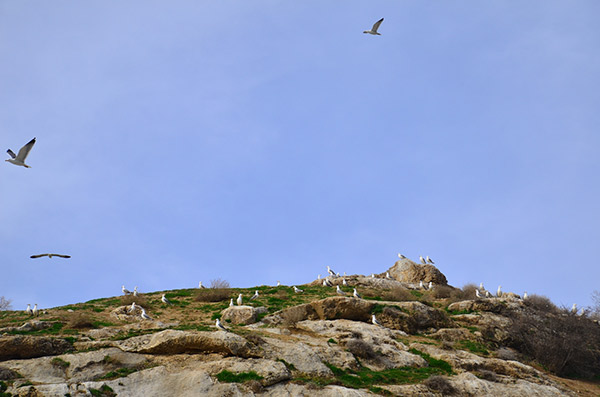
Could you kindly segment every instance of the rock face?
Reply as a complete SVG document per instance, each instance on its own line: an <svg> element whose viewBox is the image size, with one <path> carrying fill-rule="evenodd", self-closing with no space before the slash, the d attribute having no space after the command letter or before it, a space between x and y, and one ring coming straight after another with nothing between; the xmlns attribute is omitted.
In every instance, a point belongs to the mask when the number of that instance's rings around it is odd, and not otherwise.
<svg viewBox="0 0 600 397"><path fill-rule="evenodd" d="M30 358L54 355L62 354L73 347L70 343L63 339L48 337L42 337L17 335L13 336L6 336L0 337L0 360Z"/></svg>
<svg viewBox="0 0 600 397"><path fill-rule="evenodd" d="M260 307L256 308L251 306L231 306L223 311L221 320L230 322L233 324L251 324L256 322L259 314L266 313L267 309L264 307Z"/></svg>
<svg viewBox="0 0 600 397"><path fill-rule="evenodd" d="M428 264L426 265L418 264L408 259L403 259L396 262L388 271L391 277L401 282L410 283L418 283L422 281L426 283L432 282L436 285L447 285L447 279L435 266Z"/></svg>

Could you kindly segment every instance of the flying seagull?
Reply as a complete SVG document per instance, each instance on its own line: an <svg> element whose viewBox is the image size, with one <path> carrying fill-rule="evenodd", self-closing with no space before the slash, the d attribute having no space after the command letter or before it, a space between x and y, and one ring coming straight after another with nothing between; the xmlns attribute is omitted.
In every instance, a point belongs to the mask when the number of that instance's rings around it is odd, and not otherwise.
<svg viewBox="0 0 600 397"><path fill-rule="evenodd" d="M250 298L250 302L251 301L259 297L259 295L258 290L256 290L254 295Z"/></svg>
<svg viewBox="0 0 600 397"><path fill-rule="evenodd" d="M168 305L172 305L172 303L166 298L165 294L162 294L161 301L166 304Z"/></svg>
<svg viewBox="0 0 600 397"><path fill-rule="evenodd" d="M216 320L216 322L215 326L220 329L226 331L228 330L221 324L221 323L218 317Z"/></svg>
<svg viewBox="0 0 600 397"><path fill-rule="evenodd" d="M141 310L142 309L141 315L142 319L150 320L154 320L145 312L145 310L142 306Z"/></svg>
<svg viewBox="0 0 600 397"><path fill-rule="evenodd" d="M27 168L32 168L28 165L24 163L30 151L36 142L36 138L34 138L20 149L17 155L10 149L7 150L7 152L11 157L11 159L4 160L6 161L19 166L23 166Z"/></svg>
<svg viewBox="0 0 600 397"><path fill-rule="evenodd" d="M304 291L300 289L295 286L293 286L294 292L297 293L301 293Z"/></svg>
<svg viewBox="0 0 600 397"><path fill-rule="evenodd" d="M131 291L127 290L123 284L122 289L123 294L127 295L131 294Z"/></svg>
<svg viewBox="0 0 600 397"><path fill-rule="evenodd" d="M240 306L242 305L243 301L242 294L240 293L237 299L237 305Z"/></svg>
<svg viewBox="0 0 600 397"><path fill-rule="evenodd" d="M426 262L430 264L435 264L429 256L426 256Z"/></svg>
<svg viewBox="0 0 600 397"><path fill-rule="evenodd" d="M338 284L336 287L336 292L341 295L347 295L345 294L347 293L342 290L341 289Z"/></svg>
<svg viewBox="0 0 600 397"><path fill-rule="evenodd" d="M51 258L54 256L64 258L70 258L72 257L68 255L58 254L49 253L45 253L43 254L33 255L29 257L33 259L42 257L46 256L50 258Z"/></svg>
<svg viewBox="0 0 600 397"><path fill-rule="evenodd" d="M355 287L353 290L353 297L358 299L362 299L362 298L358 293Z"/></svg>
<svg viewBox="0 0 600 397"><path fill-rule="evenodd" d="M374 314L372 316L372 322L373 324L378 326L382 326L376 318Z"/></svg>
<svg viewBox="0 0 600 397"><path fill-rule="evenodd" d="M371 30L364 31L362 32L366 34L377 35L381 35L381 34L377 32L377 31L384 19L385 18L382 18L376 22L371 29Z"/></svg>

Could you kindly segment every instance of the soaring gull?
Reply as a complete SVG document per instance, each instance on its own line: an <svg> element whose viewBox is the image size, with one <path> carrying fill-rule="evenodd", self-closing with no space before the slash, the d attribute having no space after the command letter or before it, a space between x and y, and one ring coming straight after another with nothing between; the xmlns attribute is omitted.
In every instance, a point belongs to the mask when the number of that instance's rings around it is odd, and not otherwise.
<svg viewBox="0 0 600 397"><path fill-rule="evenodd" d="M376 22L372 27L371 30L368 30L362 32L364 33L374 35L381 35L381 34L377 32L377 31L384 19L385 18L382 18Z"/></svg>
<svg viewBox="0 0 600 397"><path fill-rule="evenodd" d="M215 326L220 329L226 331L228 330L221 324L221 323L218 317L216 320L216 322Z"/></svg>
<svg viewBox="0 0 600 397"><path fill-rule="evenodd" d="M161 301L166 304L168 305L172 305L172 303L166 298L165 294L162 294Z"/></svg>
<svg viewBox="0 0 600 397"><path fill-rule="evenodd" d="M33 259L42 257L46 256L50 258L51 258L54 256L64 258L71 258L71 256L67 255L51 253L43 253L45 254L32 255L29 257Z"/></svg>
<svg viewBox="0 0 600 397"><path fill-rule="evenodd" d="M30 151L36 142L36 138L34 138L20 149L17 155L10 149L7 150L7 152L11 157L11 159L4 160L18 166L23 166L27 168L32 168L28 165L24 163Z"/></svg>

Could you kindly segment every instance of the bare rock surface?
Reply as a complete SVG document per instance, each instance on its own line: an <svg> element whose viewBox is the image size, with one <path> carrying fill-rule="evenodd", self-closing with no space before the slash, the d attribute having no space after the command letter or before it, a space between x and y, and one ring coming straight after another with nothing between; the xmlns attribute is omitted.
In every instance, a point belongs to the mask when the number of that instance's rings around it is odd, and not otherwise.
<svg viewBox="0 0 600 397"><path fill-rule="evenodd" d="M30 358L62 354L72 348L72 344L63 339L50 337L38 336L14 335L9 336L4 336L0 337L0 360L18 359L25 358Z"/></svg>
<svg viewBox="0 0 600 397"><path fill-rule="evenodd" d="M429 264L425 265L416 263L408 259L401 259L394 264L388 271L392 278L398 281L406 283L418 283L422 281L426 283L432 282L436 285L447 285L448 283L446 277L433 265Z"/></svg>
<svg viewBox="0 0 600 397"><path fill-rule="evenodd" d="M267 309L264 307L240 306L231 306L223 311L221 320L225 321L229 320L232 324L251 324L256 322L259 314L266 313Z"/></svg>

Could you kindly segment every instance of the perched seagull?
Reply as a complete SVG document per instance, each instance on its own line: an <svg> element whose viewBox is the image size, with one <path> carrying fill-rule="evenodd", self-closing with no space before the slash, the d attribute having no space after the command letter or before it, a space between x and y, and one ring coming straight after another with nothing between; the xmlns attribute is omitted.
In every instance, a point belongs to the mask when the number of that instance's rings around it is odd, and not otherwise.
<svg viewBox="0 0 600 397"><path fill-rule="evenodd" d="M431 290L433 289L433 283L431 280L428 285L428 289Z"/></svg>
<svg viewBox="0 0 600 397"><path fill-rule="evenodd" d="M425 286L422 279L419 284L419 286L421 289L425 289Z"/></svg>
<svg viewBox="0 0 600 397"><path fill-rule="evenodd" d="M434 263L429 256L426 256L426 262L430 264L434 264Z"/></svg>
<svg viewBox="0 0 600 397"><path fill-rule="evenodd" d="M584 308L583 307L579 313L579 316L583 316L586 312L586 309Z"/></svg>
<svg viewBox="0 0 600 397"><path fill-rule="evenodd" d="M327 267L328 272L331 276L335 276L336 273L328 266Z"/></svg>
<svg viewBox="0 0 600 397"><path fill-rule="evenodd" d="M128 310L128 313L130 313L134 311L135 311L136 307L136 303L134 302L132 302L132 304Z"/></svg>
<svg viewBox="0 0 600 397"><path fill-rule="evenodd" d="M320 280L321 278L321 274L319 274L317 280Z"/></svg>
<svg viewBox="0 0 600 397"><path fill-rule="evenodd" d="M165 294L162 294L161 301L166 304L168 305L172 305L172 303L166 298Z"/></svg>
<svg viewBox="0 0 600 397"><path fill-rule="evenodd" d="M384 19L385 18L382 18L376 22L372 27L371 30L368 30L362 32L364 33L374 35L381 35L381 34L377 32L377 31Z"/></svg>
<svg viewBox="0 0 600 397"><path fill-rule="evenodd" d="M423 257L421 255L419 258L421 263L423 264L427 264L427 263Z"/></svg>
<svg viewBox="0 0 600 397"><path fill-rule="evenodd" d="M127 290L123 284L122 289L123 294L127 295L131 294L131 291Z"/></svg>
<svg viewBox="0 0 600 397"><path fill-rule="evenodd" d="M333 284L327 279L329 278L325 278L323 282L323 286L333 287Z"/></svg>
<svg viewBox="0 0 600 397"><path fill-rule="evenodd" d="M372 322L373 324L378 326L382 326L376 318L374 314L372 316Z"/></svg>
<svg viewBox="0 0 600 397"><path fill-rule="evenodd" d="M297 293L301 293L304 291L300 289L295 286L293 286L294 292Z"/></svg>
<svg viewBox="0 0 600 397"><path fill-rule="evenodd" d="M355 287L353 290L353 297L358 299L362 299L362 296L358 294L357 290L356 289Z"/></svg>
<svg viewBox="0 0 600 397"><path fill-rule="evenodd" d="M233 298L231 298L229 306L230 307L234 306Z"/></svg>
<svg viewBox="0 0 600 397"><path fill-rule="evenodd" d="M347 282L345 278L342 280L342 284L345 286L347 286Z"/></svg>
<svg viewBox="0 0 600 397"><path fill-rule="evenodd" d="M375 276L372 272L371 277L371 278L375 278Z"/></svg>
<svg viewBox="0 0 600 397"><path fill-rule="evenodd" d="M281 284L279 280L277 282L277 286L280 286Z"/></svg>
<svg viewBox="0 0 600 397"><path fill-rule="evenodd" d="M346 276L346 272L344 272L343 274L344 278Z"/></svg>
<svg viewBox="0 0 600 397"><path fill-rule="evenodd" d="M499 285L497 291L497 297L501 297L502 296L501 285Z"/></svg>
<svg viewBox="0 0 600 397"><path fill-rule="evenodd" d="M406 259L406 257L402 254L398 253L399 260L400 259Z"/></svg>
<svg viewBox="0 0 600 397"><path fill-rule="evenodd" d="M38 309L37 305L38 307L37 302L34 306L34 307L32 311L33 316L37 316L39 313Z"/></svg>
<svg viewBox="0 0 600 397"><path fill-rule="evenodd" d="M145 310L142 306L141 318L147 320L153 320L150 316L146 314Z"/></svg>
<svg viewBox="0 0 600 397"><path fill-rule="evenodd" d="M578 304L574 303L571 309L572 314L573 313L576 313L577 311L577 305ZM35 307L34 309L34 316L35 314Z"/></svg>
<svg viewBox="0 0 600 397"><path fill-rule="evenodd" d="M386 272L386 277L387 279L391 279L391 277L389 273L390 272Z"/></svg>
<svg viewBox="0 0 600 397"><path fill-rule="evenodd" d="M256 290L254 295L250 298L250 302L251 301L255 299L258 298L259 295L258 290Z"/></svg>
<svg viewBox="0 0 600 397"><path fill-rule="evenodd" d="M226 331L228 330L221 324L219 317L218 319L217 317L215 326L220 329Z"/></svg>
<svg viewBox="0 0 600 397"><path fill-rule="evenodd" d="M137 286L134 287L133 296L138 296Z"/></svg>
<svg viewBox="0 0 600 397"><path fill-rule="evenodd" d="M201 289L206 288L206 287L202 285L202 281L200 281L199 284L198 288Z"/></svg>
<svg viewBox="0 0 600 397"><path fill-rule="evenodd" d="M60 254L46 253L45 254L41 254L29 256L33 259L38 258L46 256L50 258L51 258L54 256L64 258L71 258L71 256L67 255Z"/></svg>
<svg viewBox="0 0 600 397"><path fill-rule="evenodd" d="M33 315L33 314L30 304L27 304L26 313L29 315Z"/></svg>
<svg viewBox="0 0 600 397"><path fill-rule="evenodd" d="M477 298L481 298L483 297L480 293L478 289L475 289L476 295Z"/></svg>
<svg viewBox="0 0 600 397"><path fill-rule="evenodd" d="M483 291L484 290L485 290L483 282L481 282L479 286L479 289Z"/></svg>
<svg viewBox="0 0 600 397"><path fill-rule="evenodd" d="M341 289L338 284L336 287L336 292L341 295L347 295L345 294L347 293L342 290Z"/></svg>
<svg viewBox="0 0 600 397"><path fill-rule="evenodd" d="M528 297L527 291L525 291L523 295L523 300L526 300Z"/></svg>
<svg viewBox="0 0 600 397"><path fill-rule="evenodd" d="M485 293L486 298L490 298L493 297L491 293L490 292L486 290Z"/></svg>
<svg viewBox="0 0 600 397"><path fill-rule="evenodd" d="M237 305L240 306L241 306L243 302L242 295L241 293L240 293L237 299Z"/></svg>
<svg viewBox="0 0 600 397"><path fill-rule="evenodd" d="M32 168L28 165L24 163L30 151L36 142L36 138L34 138L20 149L17 155L10 149L7 150L7 152L11 157L11 159L4 160L18 166L23 166L27 168Z"/></svg>

